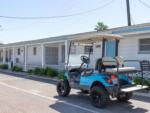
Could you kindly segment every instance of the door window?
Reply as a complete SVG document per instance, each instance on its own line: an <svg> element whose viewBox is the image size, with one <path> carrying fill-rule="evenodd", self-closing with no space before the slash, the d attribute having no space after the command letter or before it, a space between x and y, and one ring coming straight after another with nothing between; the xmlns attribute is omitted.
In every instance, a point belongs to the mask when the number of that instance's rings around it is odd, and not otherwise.
<svg viewBox="0 0 150 113"><path fill-rule="evenodd" d="M116 41L107 41L106 43L106 47L105 54L106 52L105 56L111 57L115 57L116 51Z"/></svg>

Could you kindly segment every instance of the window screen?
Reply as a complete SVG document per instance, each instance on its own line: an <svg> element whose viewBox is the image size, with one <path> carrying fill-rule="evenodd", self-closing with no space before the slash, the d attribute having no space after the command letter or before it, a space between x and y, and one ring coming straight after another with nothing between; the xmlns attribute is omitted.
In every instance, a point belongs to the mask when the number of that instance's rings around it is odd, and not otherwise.
<svg viewBox="0 0 150 113"><path fill-rule="evenodd" d="M17 50L17 54L20 55L20 51L21 52L19 47Z"/></svg>
<svg viewBox="0 0 150 113"><path fill-rule="evenodd" d="M35 47L33 47L33 55L36 55L37 51L37 48Z"/></svg>
<svg viewBox="0 0 150 113"><path fill-rule="evenodd" d="M58 65L58 47L46 47L46 51L45 56L46 64L52 65L50 64L54 65Z"/></svg>
<svg viewBox="0 0 150 113"><path fill-rule="evenodd" d="M139 51L142 52L150 52L150 38L145 38L147 39L140 39L139 42Z"/></svg>
<svg viewBox="0 0 150 113"><path fill-rule="evenodd" d="M84 48L84 52L85 54L89 54L89 52L93 53L93 46L85 46Z"/></svg>

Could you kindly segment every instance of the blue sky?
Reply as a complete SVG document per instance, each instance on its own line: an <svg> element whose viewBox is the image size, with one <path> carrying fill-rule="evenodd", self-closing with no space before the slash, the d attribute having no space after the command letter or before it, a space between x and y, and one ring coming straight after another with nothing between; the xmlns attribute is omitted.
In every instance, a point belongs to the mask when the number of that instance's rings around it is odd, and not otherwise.
<svg viewBox="0 0 150 113"><path fill-rule="evenodd" d="M66 34L69 34L83 32L92 31L98 21L101 21L108 25L110 29L111 28L122 26L126 26L127 25L126 14L126 4L125 0L113 0L115 1L108 6L102 9L86 14L78 16L65 18L50 19L32 20L17 20L0 18L0 25L2 26L0 29L0 42L5 43L17 42L20 41L37 39ZM51 16L64 15L81 12L84 11L98 7L105 4L106 3L112 0L0 0L0 15L7 16ZM131 11L132 17L132 22L135 24L150 22L150 8L148 8L143 5L137 0L130 0ZM142 0L145 2L150 5L150 0Z"/></svg>

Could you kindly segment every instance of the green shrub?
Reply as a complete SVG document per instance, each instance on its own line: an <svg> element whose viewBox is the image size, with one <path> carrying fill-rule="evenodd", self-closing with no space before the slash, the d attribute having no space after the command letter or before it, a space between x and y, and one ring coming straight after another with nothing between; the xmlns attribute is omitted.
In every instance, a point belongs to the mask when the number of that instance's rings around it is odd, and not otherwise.
<svg viewBox="0 0 150 113"><path fill-rule="evenodd" d="M27 71L27 73L32 75L33 74L33 70L31 69Z"/></svg>
<svg viewBox="0 0 150 113"><path fill-rule="evenodd" d="M0 69L8 69L8 65L6 64L0 64Z"/></svg>
<svg viewBox="0 0 150 113"><path fill-rule="evenodd" d="M54 77L58 75L58 71L55 69L53 69L49 67L47 68L46 69L46 75L49 77Z"/></svg>
<svg viewBox="0 0 150 113"><path fill-rule="evenodd" d="M22 67L15 66L11 68L12 71L17 72L22 72L23 71Z"/></svg>
<svg viewBox="0 0 150 113"><path fill-rule="evenodd" d="M65 71L60 71L58 74L58 79L64 80L65 79L66 79L65 75Z"/></svg>
<svg viewBox="0 0 150 113"><path fill-rule="evenodd" d="M143 80L142 77L135 77L134 79L134 83L138 85L142 85L142 82L144 86L145 85L149 87L150 89L150 80L144 78Z"/></svg>
<svg viewBox="0 0 150 113"><path fill-rule="evenodd" d="M38 75L43 76L41 75L46 75L46 70L43 68L37 68L39 67L35 68L36 69L32 70L32 72L34 75Z"/></svg>
<svg viewBox="0 0 150 113"><path fill-rule="evenodd" d="M34 69L28 70L28 73L31 74L39 76L41 76L54 77L58 75L58 74L57 70L49 67L50 68L41 68L37 67Z"/></svg>

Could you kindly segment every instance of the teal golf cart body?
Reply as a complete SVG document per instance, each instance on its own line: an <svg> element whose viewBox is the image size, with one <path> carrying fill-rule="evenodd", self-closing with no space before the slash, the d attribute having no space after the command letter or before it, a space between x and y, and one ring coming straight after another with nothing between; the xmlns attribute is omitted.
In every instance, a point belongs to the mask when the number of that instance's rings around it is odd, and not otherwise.
<svg viewBox="0 0 150 113"><path fill-rule="evenodd" d="M133 67L125 67L124 65L124 61L122 57L118 56L118 50L119 42L122 37L117 35L103 34L92 37L88 37L76 38L70 40L69 39L70 43L68 51L68 58L66 66L65 76L64 79L60 80L57 85L57 91L59 95L64 97L69 95L71 88L74 88L79 89L84 93L89 93L90 95L91 101L94 106L99 107L103 107L107 104L110 99L110 95L111 97L115 97L120 101L128 101L132 96L132 92L135 91L145 89L147 88L147 86L139 85L138 86L133 84L132 77L128 75L130 75L138 71L138 70ZM84 55L80 56L81 62L80 66L72 67L70 65L70 57L71 47L73 44L80 45L91 45L89 50L89 54L88 55ZM91 61L90 56L91 58L91 54L92 48L94 43L100 42L101 40L102 44L102 56L100 56L96 61L94 69L89 66ZM109 46L106 44L110 44Z"/></svg>

